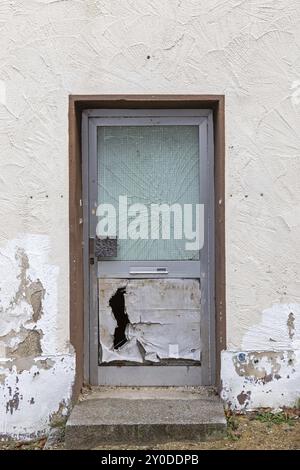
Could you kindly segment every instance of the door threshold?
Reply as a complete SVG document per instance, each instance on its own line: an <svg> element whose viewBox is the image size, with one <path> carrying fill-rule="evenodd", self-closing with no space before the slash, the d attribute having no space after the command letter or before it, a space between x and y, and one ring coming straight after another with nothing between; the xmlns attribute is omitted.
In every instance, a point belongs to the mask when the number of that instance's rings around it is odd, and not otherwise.
<svg viewBox="0 0 300 470"><path fill-rule="evenodd" d="M164 398L169 399L175 399L179 398L186 399L209 398L218 396L217 388L213 386L192 386L188 385L182 386L112 386L100 385L98 386L89 386L83 388L79 401L83 401L89 399L122 398L127 399L145 398L150 399Z"/></svg>

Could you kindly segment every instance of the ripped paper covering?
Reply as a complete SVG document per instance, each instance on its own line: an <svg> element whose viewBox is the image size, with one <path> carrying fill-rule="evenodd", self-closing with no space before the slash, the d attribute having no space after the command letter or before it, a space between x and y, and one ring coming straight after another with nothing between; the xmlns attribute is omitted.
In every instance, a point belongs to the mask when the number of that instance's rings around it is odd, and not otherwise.
<svg viewBox="0 0 300 470"><path fill-rule="evenodd" d="M201 306L200 281L193 279L141 279L137 280L101 279L99 283L99 318L100 330L101 362L126 361L137 363L158 363L162 360L173 359L200 361L201 354L200 325ZM116 320L126 316L128 323L123 325L126 342L116 350L114 346L114 338L117 328L122 329L122 324ZM120 299L119 307L110 301L119 290L124 297ZM125 311L120 312L123 307Z"/></svg>

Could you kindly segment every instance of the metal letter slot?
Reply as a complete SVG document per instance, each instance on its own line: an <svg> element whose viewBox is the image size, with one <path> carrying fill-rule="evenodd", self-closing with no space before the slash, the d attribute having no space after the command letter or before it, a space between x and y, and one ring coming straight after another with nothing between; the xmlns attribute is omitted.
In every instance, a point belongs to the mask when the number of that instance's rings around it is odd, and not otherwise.
<svg viewBox="0 0 300 470"><path fill-rule="evenodd" d="M129 273L132 275L138 275L157 274L168 274L168 271L166 267L131 267Z"/></svg>

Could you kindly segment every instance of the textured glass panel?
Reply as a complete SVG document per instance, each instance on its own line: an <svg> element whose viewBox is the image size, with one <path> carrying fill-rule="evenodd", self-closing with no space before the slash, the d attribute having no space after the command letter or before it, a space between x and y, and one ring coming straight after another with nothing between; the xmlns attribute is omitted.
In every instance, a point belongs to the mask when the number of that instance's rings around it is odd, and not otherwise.
<svg viewBox="0 0 300 470"><path fill-rule="evenodd" d="M171 215L171 239L165 240L161 238L161 231L159 239L151 239L151 233L150 204L184 204L199 204L199 126L185 125L162 125L160 126L114 126L98 127L98 190L99 203L109 203L114 205L118 215L119 196L127 196L128 206L138 203L146 206L149 211L142 214L144 223L147 224L149 239L125 240L120 239L118 233L118 255L114 260L199 260L199 251L185 250L186 239L174 239L174 219ZM129 223L135 217L128 217ZM162 217L159 222L161 228Z"/></svg>

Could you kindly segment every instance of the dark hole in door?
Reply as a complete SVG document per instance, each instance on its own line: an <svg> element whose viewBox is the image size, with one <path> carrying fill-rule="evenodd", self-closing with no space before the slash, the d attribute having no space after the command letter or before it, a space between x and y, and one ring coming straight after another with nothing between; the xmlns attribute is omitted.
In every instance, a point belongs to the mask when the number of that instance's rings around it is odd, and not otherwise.
<svg viewBox="0 0 300 470"><path fill-rule="evenodd" d="M125 299L126 287L122 287L117 289L116 293L110 298L109 303L113 314L117 323L117 327L115 328L114 337L114 349L118 349L128 341L125 333L127 324L129 324L129 319L126 310L125 303Z"/></svg>

